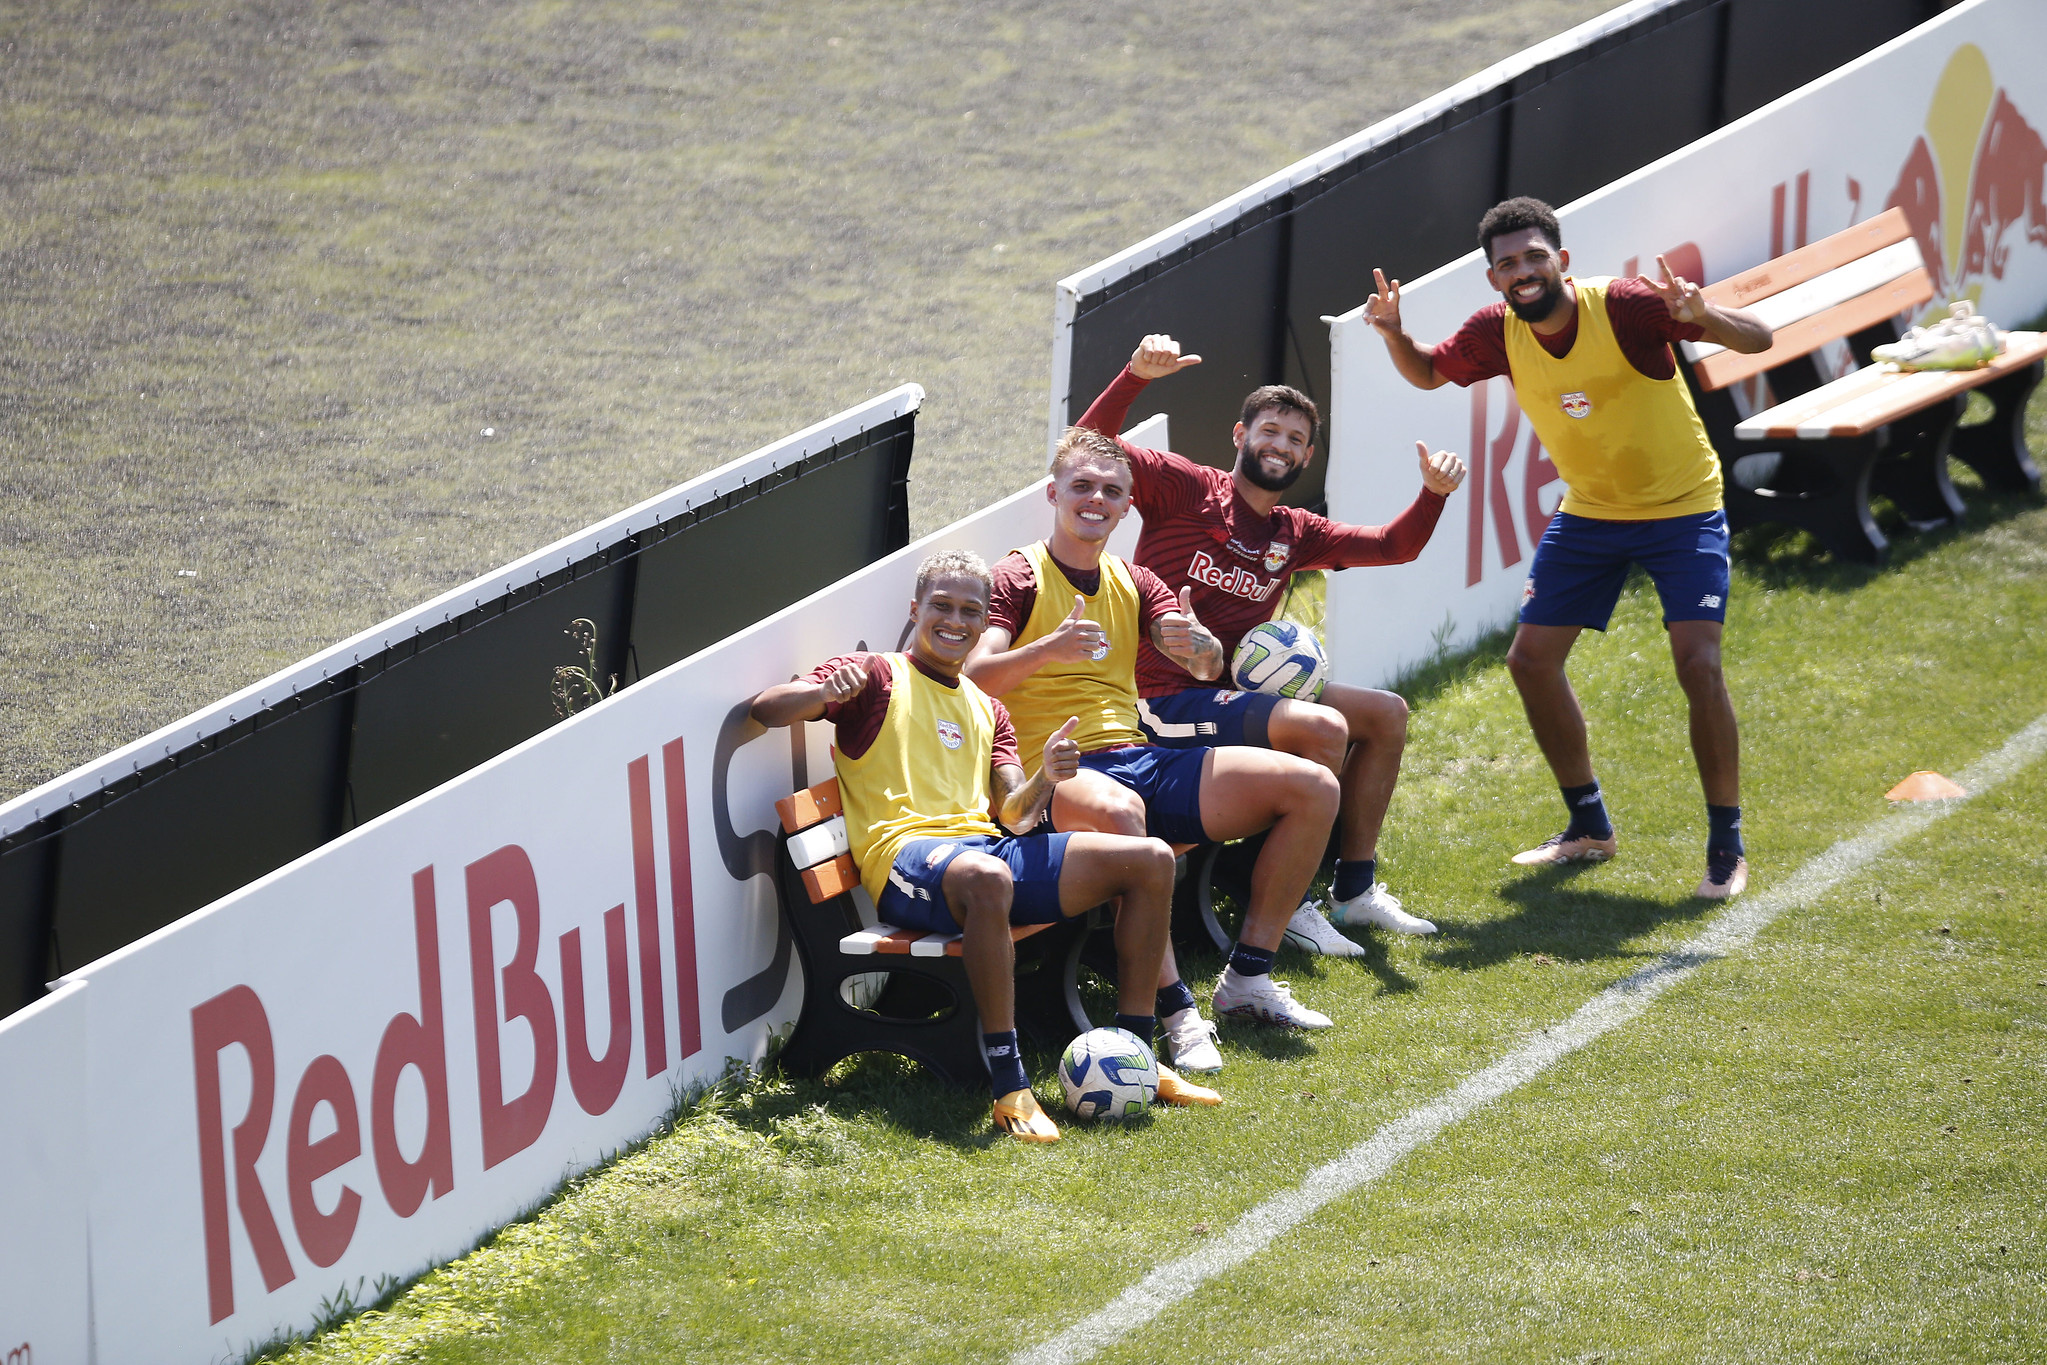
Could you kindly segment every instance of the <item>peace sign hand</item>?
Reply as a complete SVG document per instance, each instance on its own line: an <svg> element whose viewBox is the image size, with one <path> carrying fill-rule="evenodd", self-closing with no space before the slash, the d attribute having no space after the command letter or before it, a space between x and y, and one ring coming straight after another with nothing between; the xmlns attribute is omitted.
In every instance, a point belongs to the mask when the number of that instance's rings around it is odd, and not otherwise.
<svg viewBox="0 0 2047 1365"><path fill-rule="evenodd" d="M1665 305L1671 317L1680 321L1702 325L1708 320L1708 305L1699 286L1675 274L1664 256L1659 254L1655 258L1663 276L1662 281L1652 280L1646 274L1636 277L1654 290Z"/></svg>
<svg viewBox="0 0 2047 1365"><path fill-rule="evenodd" d="M1364 316L1367 322L1385 334L1392 335L1402 332L1400 309L1400 280L1388 281L1382 270L1375 268L1373 274L1377 290L1366 300Z"/></svg>

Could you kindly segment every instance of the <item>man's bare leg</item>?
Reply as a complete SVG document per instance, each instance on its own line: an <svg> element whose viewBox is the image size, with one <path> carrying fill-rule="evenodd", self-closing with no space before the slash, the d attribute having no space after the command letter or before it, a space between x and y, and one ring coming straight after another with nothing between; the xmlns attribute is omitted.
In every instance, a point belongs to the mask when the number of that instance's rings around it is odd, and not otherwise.
<svg viewBox="0 0 2047 1365"><path fill-rule="evenodd" d="M1160 962L1167 949L1175 859L1170 847L1158 839L1095 833L1074 833L1068 841L1059 884L1061 911L1071 918L1113 897L1122 897L1114 928L1118 960L1118 1009L1121 1014L1151 1016Z"/></svg>
<svg viewBox="0 0 2047 1365"><path fill-rule="evenodd" d="M948 907L962 931L962 959L985 1033L1014 1032L1014 949L1009 919L1013 896L1012 874L1007 864L991 855L970 851L959 853L947 867L942 884Z"/></svg>
<svg viewBox="0 0 2047 1365"><path fill-rule="evenodd" d="M1689 705L1690 739L1708 805L1735 806L1739 804L1739 747L1738 724L1724 678L1721 657L1723 624L1712 621L1683 621L1667 623L1675 670Z"/></svg>
<svg viewBox="0 0 2047 1365"><path fill-rule="evenodd" d="M1507 657L1508 669L1520 695L1536 740L1560 787L1577 787L1594 781L1584 714L1565 673L1565 663L1583 628L1519 624Z"/></svg>
<svg viewBox="0 0 2047 1365"><path fill-rule="evenodd" d="M1338 776L1342 792L1338 828L1338 855L1349 862L1375 859L1377 842L1398 776L1407 733L1408 707L1403 698L1391 692L1329 683L1317 704L1282 699L1274 708L1268 721L1268 741L1273 749L1317 761Z"/></svg>
<svg viewBox="0 0 2047 1365"><path fill-rule="evenodd" d="M1225 1063L1214 1041L1214 1027L1200 1016L1196 1000L1183 980L1169 931L1156 980L1155 1008L1164 1032L1164 1044L1174 1063L1185 1070L1200 1073L1218 1071ZM1142 801L1134 792L1100 773L1085 768L1075 777L1059 784L1053 800L1053 824L1062 831L1087 830L1142 838L1146 827L1146 814Z"/></svg>

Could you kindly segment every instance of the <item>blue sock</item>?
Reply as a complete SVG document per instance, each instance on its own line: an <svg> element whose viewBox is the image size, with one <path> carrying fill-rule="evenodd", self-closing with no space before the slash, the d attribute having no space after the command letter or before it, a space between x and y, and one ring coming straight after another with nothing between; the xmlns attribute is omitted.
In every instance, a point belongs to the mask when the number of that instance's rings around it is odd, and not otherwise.
<svg viewBox="0 0 2047 1365"><path fill-rule="evenodd" d="M1341 859L1336 861L1331 895L1334 899L1346 901L1367 892L1376 880L1376 858L1352 861Z"/></svg>
<svg viewBox="0 0 2047 1365"><path fill-rule="evenodd" d="M983 1043L989 1066L994 1095L998 1099L1017 1090L1029 1088L1029 1083L1022 1064L1017 1031L1013 1029L1005 1032L983 1034Z"/></svg>
<svg viewBox="0 0 2047 1365"><path fill-rule="evenodd" d="M1156 1031L1156 1016L1135 1015L1118 1012L1115 1018L1115 1027L1127 1031L1150 1046Z"/></svg>
<svg viewBox="0 0 2047 1365"><path fill-rule="evenodd" d="M1233 949L1228 964L1237 971L1240 976L1257 976L1270 974L1276 955L1275 951L1256 947L1239 941Z"/></svg>
<svg viewBox="0 0 2047 1365"><path fill-rule="evenodd" d="M1568 837L1587 836L1602 839L1612 837L1613 829L1597 779L1590 783L1582 786L1560 788L1569 814Z"/></svg>
<svg viewBox="0 0 2047 1365"><path fill-rule="evenodd" d="M1709 853L1723 852L1745 857L1745 850L1740 831L1741 821L1741 810L1739 806L1717 806L1708 804L1706 808L1709 820L1709 835L1707 847Z"/></svg>
<svg viewBox="0 0 2047 1365"><path fill-rule="evenodd" d="M1158 1018L1169 1017L1182 1011L1196 1007L1195 996L1183 980L1177 980L1157 992L1155 1007Z"/></svg>

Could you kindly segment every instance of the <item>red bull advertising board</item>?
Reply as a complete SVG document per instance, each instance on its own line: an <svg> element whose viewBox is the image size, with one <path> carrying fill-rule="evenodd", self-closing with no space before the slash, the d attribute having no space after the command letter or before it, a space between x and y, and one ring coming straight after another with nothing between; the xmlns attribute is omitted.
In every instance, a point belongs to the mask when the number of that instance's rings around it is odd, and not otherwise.
<svg viewBox="0 0 2047 1365"><path fill-rule="evenodd" d="M11 1235L0 1248L0 1332L30 1347L29 1365L105 1360L203 1365L314 1324L327 1304L447 1260L655 1126L683 1094L764 1055L772 1036L795 1021L803 983L777 899L775 799L830 773L829 726L765 731L746 714L751 695L839 652L896 649L907 625L917 562L940 549L971 548L991 560L1048 532L1043 481L630 688L262 879L73 974L55 993L0 1026L0 1199ZM1111 543L1127 555L1139 530L1133 515Z"/></svg>
<svg viewBox="0 0 2047 1365"><path fill-rule="evenodd" d="M2001 327L2025 324L2047 307L2047 63L2047 7L2036 0L1967 0L1954 10L1700 141L1558 211L1572 274L1585 277L1653 271L1658 253L1694 282L1717 281L1898 206L1909 219L1938 292L1916 322L1965 297ZM1331 515L1348 522L1384 523L1414 497L1414 440L1463 453L1472 471L1421 557L1407 565L1330 576L1330 651L1334 675L1361 685L1378 684L1514 620L1536 544L1565 491L1504 377L1467 388L1414 389L1398 376L1379 337L1357 309L1335 321L1329 492ZM1476 251L1403 287L1402 312L1407 331L1425 345L1446 339L1476 310L1499 301ZM1853 365L1842 343L1818 353L1823 378ZM1760 380L1734 390L1744 416L1760 404Z"/></svg>

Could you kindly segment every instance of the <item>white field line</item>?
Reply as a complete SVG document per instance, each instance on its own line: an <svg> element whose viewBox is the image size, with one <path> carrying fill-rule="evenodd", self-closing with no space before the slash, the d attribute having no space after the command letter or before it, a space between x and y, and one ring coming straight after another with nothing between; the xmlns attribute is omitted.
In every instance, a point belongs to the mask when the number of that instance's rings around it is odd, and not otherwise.
<svg viewBox="0 0 2047 1365"><path fill-rule="evenodd" d="M1309 1218L1324 1205L1383 1176L1403 1157L1454 1123L1527 1083L1554 1063L1643 1012L1657 996L1707 962L1743 948L1784 911L1809 903L1867 866L1895 844L1945 817L1968 797L1898 807L1812 859L1788 879L1723 911L1693 940L1600 992L1572 1015L1435 1100L1396 1119L1342 1155L1310 1172L1298 1186L1266 1199L1193 1254L1160 1266L1101 1310L1041 1344L1015 1352L1011 1365L1071 1365L1088 1359L1196 1291L1206 1281L1236 1267ZM1972 797L1993 789L2047 752L2047 715L2043 715L1956 778Z"/></svg>

